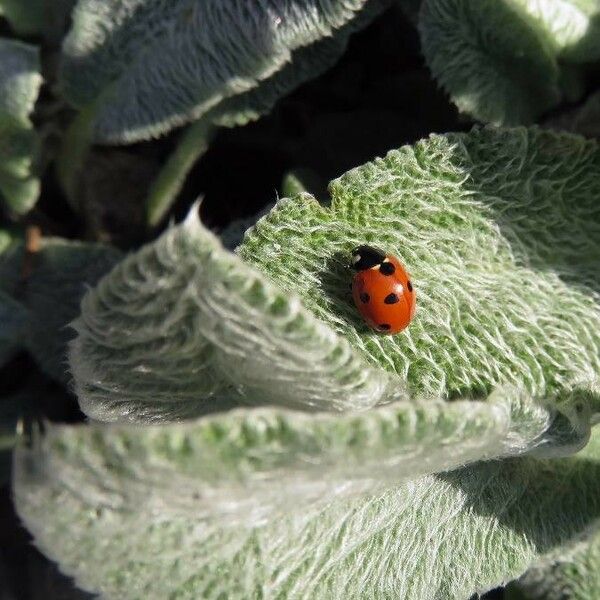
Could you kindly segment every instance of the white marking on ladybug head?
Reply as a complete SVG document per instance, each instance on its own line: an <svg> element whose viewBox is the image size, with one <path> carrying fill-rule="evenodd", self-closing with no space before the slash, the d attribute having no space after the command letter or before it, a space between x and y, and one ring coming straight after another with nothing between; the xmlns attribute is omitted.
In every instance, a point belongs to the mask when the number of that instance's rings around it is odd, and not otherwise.
<svg viewBox="0 0 600 600"><path fill-rule="evenodd" d="M352 262L353 264L357 264L361 259L361 255L357 253L352 256Z"/></svg>

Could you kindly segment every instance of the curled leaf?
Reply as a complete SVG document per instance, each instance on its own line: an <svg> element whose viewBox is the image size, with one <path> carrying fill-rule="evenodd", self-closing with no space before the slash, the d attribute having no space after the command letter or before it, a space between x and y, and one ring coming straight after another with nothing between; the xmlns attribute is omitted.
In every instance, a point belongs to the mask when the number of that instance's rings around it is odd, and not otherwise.
<svg viewBox="0 0 600 600"><path fill-rule="evenodd" d="M75 324L78 335L71 348L70 361L81 406L91 417L103 420L173 419L197 415L214 408L214 402L232 398L252 403L268 403L323 409L363 408L402 395L402 382L368 366L353 350L349 343L303 307L295 295L284 293L266 280L264 276L222 248L217 238L200 225L195 206L183 225L170 228L161 238L124 260L83 298L81 315Z"/></svg>
<svg viewBox="0 0 600 600"><path fill-rule="evenodd" d="M600 515L598 456L544 461L517 459L484 463L445 474L399 483L404 463L412 458L397 433L413 431L418 436L440 430L440 423L421 429L427 410L415 409L413 425L403 425L402 413L390 406L357 415L319 415L252 409L190 423L143 427L119 426L51 427L46 436L35 440L31 449L22 444L15 455L14 497L19 514L33 534L37 545L85 588L109 598L176 597L186 598L317 597L371 598L376 597L463 599L521 575L527 568L594 527ZM439 445L452 439L452 426L446 421L448 437L437 438ZM479 433L494 436L485 426ZM467 430L479 420L469 420Z"/></svg>

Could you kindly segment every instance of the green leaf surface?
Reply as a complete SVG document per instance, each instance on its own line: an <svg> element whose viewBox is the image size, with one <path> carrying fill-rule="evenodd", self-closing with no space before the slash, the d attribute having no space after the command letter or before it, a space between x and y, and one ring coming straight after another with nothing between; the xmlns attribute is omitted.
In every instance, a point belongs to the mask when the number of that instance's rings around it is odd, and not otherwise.
<svg viewBox="0 0 600 600"><path fill-rule="evenodd" d="M299 293L306 307L332 326L373 364L406 380L412 393L451 398L489 392L493 386L507 381L525 388L536 397L552 397L578 388L591 389L600 374L599 317L600 208L596 200L600 191L600 152L596 144L576 136L523 128L498 130L490 128L463 134L436 135L351 171L330 184L331 206L325 209L306 194L282 201L248 233L238 250L241 257L265 273L285 291ZM399 336L382 336L369 330L362 322L346 289L351 276L346 265L350 249L365 242L375 244L398 256L411 274L417 297L417 314L411 326Z"/></svg>
<svg viewBox="0 0 600 600"><path fill-rule="evenodd" d="M519 576L536 561L596 527L600 513L598 444L594 455L547 461L516 459L483 463L456 471L400 483L403 461L410 458L400 444L393 450L398 413L391 407L381 407L366 415L314 415L258 409L244 410L191 423L144 427L108 426L51 427L45 436L35 438L31 448L21 444L15 456L14 497L19 514L33 534L37 545L84 588L110 598L360 598L463 599Z"/></svg>
<svg viewBox="0 0 600 600"><path fill-rule="evenodd" d="M568 546L554 552L545 560L530 570L512 586L523 600L590 600L600 597L600 536L596 526L592 531L578 539ZM579 455L582 459L593 460L596 464L600 464L600 435L595 434L588 445ZM596 480L595 485L596 492L600 494L600 484Z"/></svg>
<svg viewBox="0 0 600 600"><path fill-rule="evenodd" d="M531 569L515 586L523 595L523 600L590 600L600 597L600 536L596 535L593 540L577 543L573 547L561 552L559 556L547 564Z"/></svg>
<svg viewBox="0 0 600 600"><path fill-rule="evenodd" d="M429 68L460 110L484 122L511 125L532 122L537 116L558 103L560 96L558 84L559 73L554 49L539 22L526 13L521 1L495 0L424 0L421 10L419 28L423 52Z"/></svg>
<svg viewBox="0 0 600 600"><path fill-rule="evenodd" d="M23 244L15 240L0 256L0 298L5 298L15 306L20 308L18 326L20 346L28 349L38 363L47 374L65 384L70 381L66 353L67 342L75 335L69 323L78 315L81 298L90 285L95 284L122 256L117 250L104 245L69 241L58 238L44 238L39 252L26 258ZM29 264L29 275L23 279L24 264Z"/></svg>
<svg viewBox="0 0 600 600"><path fill-rule="evenodd" d="M278 99L286 95L305 80L316 77L335 62L344 51L349 34L368 22L382 3L378 0L369 4L370 8L338 30L335 37L323 39L294 53L293 59L273 75L248 91L223 100L213 109L204 114L183 133L177 146L152 184L146 203L147 223L153 227L163 219L174 202L184 183L189 171L207 149L217 126L232 127L245 125L270 111ZM62 165L67 173L73 172L73 154L66 145L66 153Z"/></svg>
<svg viewBox="0 0 600 600"><path fill-rule="evenodd" d="M42 82L37 48L17 41L0 39L0 198L9 211L19 214L27 212L34 204L39 194L39 182L33 173L38 141L30 119Z"/></svg>
<svg viewBox="0 0 600 600"><path fill-rule="evenodd" d="M93 135L97 141L130 142L161 135L173 127L198 118L221 104L239 95L252 94L249 98L223 109L227 114L219 119L238 122L263 111L275 101L277 92L298 84L304 79L314 75L314 67L316 54L311 53L309 61L301 55L299 68L286 66L296 60L296 53L345 28L336 49L336 58L345 44L349 24L356 19L356 26L363 26L367 20L358 13L362 10L370 15L376 14L385 3L378 0L331 1L326 3L309 0L281 2L278 6L257 5L249 10L246 3L236 0L202 2L190 1L173 4L158 4L145 0L112 1L81 0L74 10L73 25L63 47L62 83L64 94L75 106L83 107L97 101ZM258 91L259 86L274 76L265 91Z"/></svg>

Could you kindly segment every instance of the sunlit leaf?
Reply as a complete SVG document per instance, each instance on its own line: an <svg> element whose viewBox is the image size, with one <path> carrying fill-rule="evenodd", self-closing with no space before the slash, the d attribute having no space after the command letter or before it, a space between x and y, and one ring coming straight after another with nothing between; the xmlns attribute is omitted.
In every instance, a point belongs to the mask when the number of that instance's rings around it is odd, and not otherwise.
<svg viewBox="0 0 600 600"><path fill-rule="evenodd" d="M390 406L359 416L320 416L252 409L191 423L144 427L103 426L53 427L29 449L23 444L16 454L14 492L18 513L33 534L37 545L84 588L110 598L245 598L254 597L435 598L464 599L516 577L541 558L592 529L600 515L598 455L546 461L519 459L490 462L452 472L394 484L409 457L400 443L393 453L399 420Z"/></svg>

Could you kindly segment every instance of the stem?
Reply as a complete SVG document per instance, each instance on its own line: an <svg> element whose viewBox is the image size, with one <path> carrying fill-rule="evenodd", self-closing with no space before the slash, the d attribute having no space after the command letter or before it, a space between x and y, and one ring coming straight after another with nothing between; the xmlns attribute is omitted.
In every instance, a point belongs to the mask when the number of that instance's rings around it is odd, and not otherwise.
<svg viewBox="0 0 600 600"><path fill-rule="evenodd" d="M206 119L201 119L190 126L183 134L175 150L171 155L151 185L146 203L146 221L149 227L154 227L161 222L174 202L184 183L190 170L196 162L207 150L214 132L214 126Z"/></svg>
<svg viewBox="0 0 600 600"><path fill-rule="evenodd" d="M79 175L87 158L92 141L93 124L97 103L94 103L80 112L71 123L65 133L57 159L56 167L58 179L72 207L77 211L79 210L76 194Z"/></svg>

